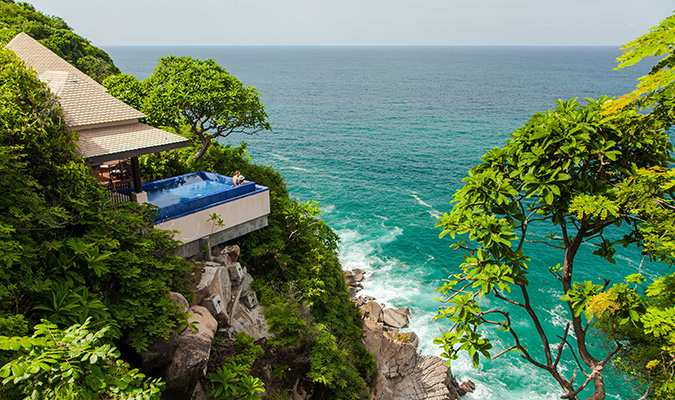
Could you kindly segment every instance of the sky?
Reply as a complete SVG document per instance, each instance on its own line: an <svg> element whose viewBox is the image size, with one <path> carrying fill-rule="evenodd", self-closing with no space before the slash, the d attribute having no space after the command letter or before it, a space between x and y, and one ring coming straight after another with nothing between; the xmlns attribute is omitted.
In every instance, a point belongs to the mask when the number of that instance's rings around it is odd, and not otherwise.
<svg viewBox="0 0 675 400"><path fill-rule="evenodd" d="M621 45L643 34L675 10L675 0L31 0L26 0L43 13L62 17L76 32L98 46L115 45L613 45Z"/></svg>

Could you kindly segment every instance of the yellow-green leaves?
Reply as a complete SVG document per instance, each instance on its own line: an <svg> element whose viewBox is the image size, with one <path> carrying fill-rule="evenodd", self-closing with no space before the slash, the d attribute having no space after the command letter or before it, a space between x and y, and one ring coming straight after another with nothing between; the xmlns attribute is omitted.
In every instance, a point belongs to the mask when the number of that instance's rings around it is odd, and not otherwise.
<svg viewBox="0 0 675 400"><path fill-rule="evenodd" d="M569 209L569 212L575 214L578 220L591 219L605 220L609 217L619 217L619 206L616 201L612 201L603 195L593 195L581 194L572 199Z"/></svg>

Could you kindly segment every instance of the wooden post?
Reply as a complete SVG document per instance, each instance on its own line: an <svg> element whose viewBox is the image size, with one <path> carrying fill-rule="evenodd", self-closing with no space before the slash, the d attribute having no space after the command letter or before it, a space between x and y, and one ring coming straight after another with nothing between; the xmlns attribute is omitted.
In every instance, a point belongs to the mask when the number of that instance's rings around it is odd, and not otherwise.
<svg viewBox="0 0 675 400"><path fill-rule="evenodd" d="M134 187L134 192L137 193L141 193L142 191L142 186L141 182L140 169L138 157L131 157L131 163L132 175Z"/></svg>

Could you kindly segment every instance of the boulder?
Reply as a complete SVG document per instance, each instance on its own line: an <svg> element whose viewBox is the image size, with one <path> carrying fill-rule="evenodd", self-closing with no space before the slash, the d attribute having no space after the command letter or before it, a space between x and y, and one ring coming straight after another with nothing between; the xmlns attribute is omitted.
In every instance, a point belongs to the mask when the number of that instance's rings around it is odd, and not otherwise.
<svg viewBox="0 0 675 400"><path fill-rule="evenodd" d="M183 312L187 312L187 311L189 307L189 303L182 294L175 292L169 292L169 295L172 299L179 307Z"/></svg>
<svg viewBox="0 0 675 400"><path fill-rule="evenodd" d="M398 312L401 314L405 315L409 317L412 316L412 311L407 307L400 307L402 308L398 308L397 311Z"/></svg>
<svg viewBox="0 0 675 400"><path fill-rule="evenodd" d="M244 269L241 266L238 262L236 262L229 265L228 266L229 276L232 282L232 285L238 285L243 281L245 273Z"/></svg>
<svg viewBox="0 0 675 400"><path fill-rule="evenodd" d="M360 269L355 269L351 271L353 275L356 282L362 282L364 279L365 275L365 271L364 271Z"/></svg>
<svg viewBox="0 0 675 400"><path fill-rule="evenodd" d="M362 314L364 319L369 320L375 322L382 322L383 315L383 311L381 306L375 301L369 301L360 307Z"/></svg>
<svg viewBox="0 0 675 400"><path fill-rule="evenodd" d="M374 400L455 400L460 398L460 389L445 361L438 356L423 356L417 352L419 339L414 332L399 333L397 328L385 325L389 318L405 319L406 325L410 309L387 309L382 312L384 322L378 322L372 317L382 308L374 301L370 301L361 306L361 310L364 314L364 333L363 342L367 350L373 354L376 360L379 373L377 385L371 394Z"/></svg>
<svg viewBox="0 0 675 400"><path fill-rule="evenodd" d="M178 346L170 362L165 368L162 374L163 381L167 383L161 397L166 400L184 400L190 398L199 379L205 375L207 363L210 355L210 350L217 326L217 322L205 307L193 306L187 311L191 314L187 321L190 328L184 330L178 337Z"/></svg>
<svg viewBox="0 0 675 400"><path fill-rule="evenodd" d="M433 356L419 356L416 361L415 367L412 373L395 382L392 389L395 400L436 400L459 399L456 395L452 394L448 386L450 374L446 362L439 357Z"/></svg>
<svg viewBox="0 0 675 400"><path fill-rule="evenodd" d="M201 305L208 309L208 310L215 318L220 326L225 326L229 325L230 319L226 311L226 305L218 294L213 294L202 300Z"/></svg>
<svg viewBox="0 0 675 400"><path fill-rule="evenodd" d="M345 281L346 282L348 286L355 286L357 282L356 281L354 276L352 272L347 270L344 270L343 273Z"/></svg>
<svg viewBox="0 0 675 400"><path fill-rule="evenodd" d="M409 320L407 315L403 313L398 310L390 309L385 309L383 312L383 321L385 325L395 328L404 328L408 326Z"/></svg>
<svg viewBox="0 0 675 400"><path fill-rule="evenodd" d="M240 254L240 250L239 246L235 244L236 245L228 245L223 248L220 253L215 259L223 264L223 265L228 266L237 262Z"/></svg>
<svg viewBox="0 0 675 400"><path fill-rule="evenodd" d="M242 294L240 301L249 309L253 309L258 303L256 293L250 290Z"/></svg>
<svg viewBox="0 0 675 400"><path fill-rule="evenodd" d="M200 382L198 382L194 390L192 395L191 400L208 400L205 389L204 388Z"/></svg>
<svg viewBox="0 0 675 400"><path fill-rule="evenodd" d="M458 392L459 395L462 396L466 395L468 393L472 393L475 389L475 384L470 380L469 380L459 385Z"/></svg>
<svg viewBox="0 0 675 400"><path fill-rule="evenodd" d="M256 340L263 338L269 338L272 336L269 332L267 324L263 314L263 308L259 304L250 309L247 307L238 307L232 315L231 321L231 325L233 332L239 333L243 332L251 336Z"/></svg>
<svg viewBox="0 0 675 400"><path fill-rule="evenodd" d="M175 331L171 331L168 337L157 341L148 346L147 350L140 354L142 370L146 375L154 371L160 369L170 363L178 346L178 335Z"/></svg>

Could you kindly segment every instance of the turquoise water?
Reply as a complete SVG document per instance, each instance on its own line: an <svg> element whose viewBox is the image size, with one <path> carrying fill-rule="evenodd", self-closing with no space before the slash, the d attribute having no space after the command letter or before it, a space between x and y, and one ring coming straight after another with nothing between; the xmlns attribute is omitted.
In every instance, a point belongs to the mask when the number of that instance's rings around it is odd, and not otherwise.
<svg viewBox="0 0 675 400"><path fill-rule="evenodd" d="M107 49L121 70L143 79L151 73L159 56L173 54L215 59L246 84L257 87L261 94L275 132L250 137L234 136L225 140L228 144L248 140L250 154L257 163L272 164L283 173L292 194L302 200L319 200L325 218L342 239L340 254L345 269L362 268L369 274L362 293L373 296L389 306L409 306L414 312L410 327L420 336L421 351L427 355L441 352L431 342L447 324L432 321L439 304L433 300L436 287L460 264L462 254L450 251L449 240L438 240L439 229L433 228L437 217L451 208L450 199L467 172L487 149L503 144L504 140L534 112L553 108L555 99L621 94L633 89L636 78L648 71L648 66L613 72L618 49L603 47L181 47L111 47ZM520 361L515 355L508 355L473 370L467 357L452 364L453 371L460 380L472 379L478 388L468 399L558 399L561 393L553 380L539 370ZM566 310L556 300L562 293L546 268L560 262L560 255L545 248L531 247L531 296L551 335L561 334ZM616 280L636 270L641 260L628 250L619 255L616 267L589 257L577 261L592 273L577 280L606 278ZM638 398L617 378L608 383L610 398ZM538 345L531 326L522 318L516 326L532 348ZM509 344L504 338L492 334L497 352ZM660 267L647 265L648 276ZM573 365L565 364L571 374Z"/></svg>

